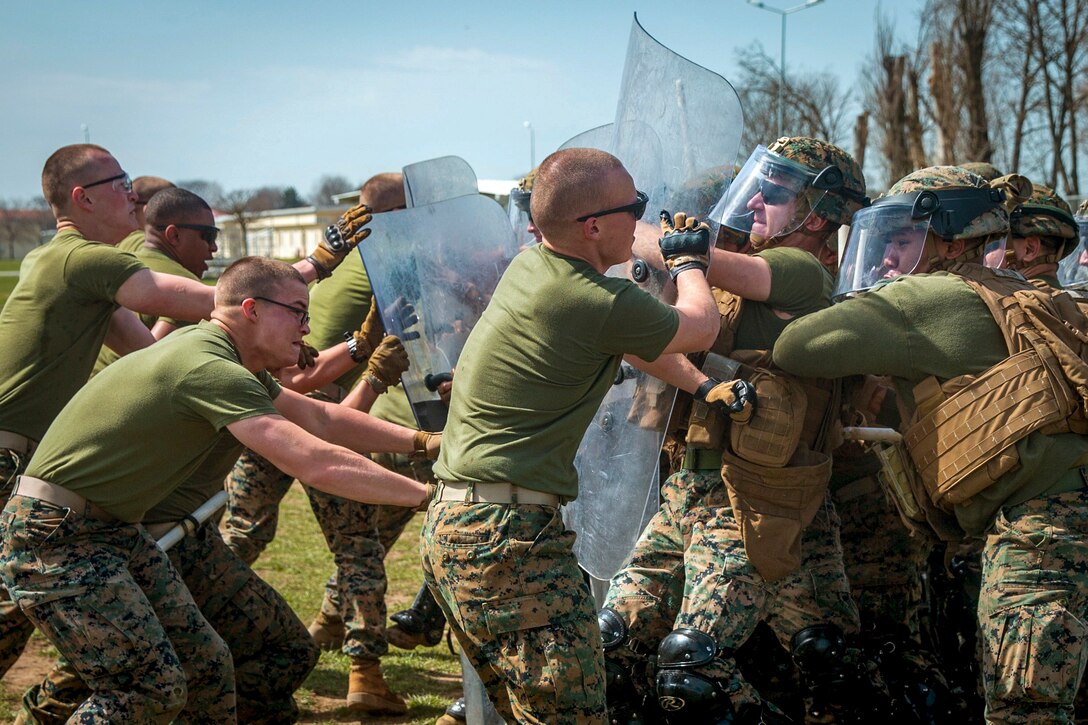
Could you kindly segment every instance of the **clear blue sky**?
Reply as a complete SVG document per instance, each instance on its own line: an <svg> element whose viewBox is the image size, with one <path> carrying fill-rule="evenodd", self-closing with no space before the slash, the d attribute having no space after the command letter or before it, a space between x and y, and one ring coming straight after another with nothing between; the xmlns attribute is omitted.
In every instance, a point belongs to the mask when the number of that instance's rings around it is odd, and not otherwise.
<svg viewBox="0 0 1088 725"><path fill-rule="evenodd" d="M85 2L41 0L0 5L0 197L28 198L39 193L41 163L58 146L82 141L85 123L92 141L109 148L132 175L153 174L174 180L200 178L217 181L227 190L270 184L296 187L305 196L323 173L342 174L353 182L424 159L450 154L463 156L482 178L511 178L527 170L530 159L528 119L535 129L537 162L573 134L612 121L633 11L652 35L678 53L729 78L734 75L737 50L757 40L774 59L779 53L780 17L737 0L661 3L571 1L501 2L299 2L263 1ZM788 17L787 69L831 70L852 86L872 46L876 0L828 0ZM915 38L919 0L884 2L903 40ZM802 0L765 0L768 5L788 9Z"/></svg>

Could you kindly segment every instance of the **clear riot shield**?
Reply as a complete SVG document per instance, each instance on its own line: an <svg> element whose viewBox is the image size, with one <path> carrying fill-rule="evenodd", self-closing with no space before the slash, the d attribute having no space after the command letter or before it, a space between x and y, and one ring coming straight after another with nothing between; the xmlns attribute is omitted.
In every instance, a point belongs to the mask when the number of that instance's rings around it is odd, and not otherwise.
<svg viewBox="0 0 1088 725"><path fill-rule="evenodd" d="M615 122L582 134L563 145L601 148L617 155L650 200L645 222L638 225L632 260L609 270L610 275L625 276L667 302L674 289L661 265L656 243L660 232L655 220L658 210L682 211L706 219L737 159L743 127L743 115L737 94L726 79L683 58L654 40L634 18ZM676 390L625 365L617 383L606 397L582 442L575 462L579 475L579 497L564 508L565 521L578 535L574 548L581 565L596 580L607 582L625 562L646 523L658 508L659 455Z"/></svg>
<svg viewBox="0 0 1088 725"><path fill-rule="evenodd" d="M402 338L412 366L401 380L420 429L428 431L442 431L448 411L435 390L439 377L452 372L469 333L478 320L506 268L518 249L503 207L491 199L475 193L391 214L376 215L371 223L371 235L359 249L388 332Z"/></svg>
<svg viewBox="0 0 1088 725"><path fill-rule="evenodd" d="M462 158L455 156L446 156L420 162L406 166L402 169L407 207L422 206L457 197L479 193L476 175L470 165Z"/></svg>

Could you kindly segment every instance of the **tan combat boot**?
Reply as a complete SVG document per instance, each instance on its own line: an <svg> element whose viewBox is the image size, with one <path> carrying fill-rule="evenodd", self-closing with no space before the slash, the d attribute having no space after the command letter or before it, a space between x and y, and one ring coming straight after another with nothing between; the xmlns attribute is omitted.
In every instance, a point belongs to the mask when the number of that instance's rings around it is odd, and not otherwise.
<svg viewBox="0 0 1088 725"><path fill-rule="evenodd" d="M345 634L345 628L342 620L337 614L329 614L322 610L317 615L308 628L309 633L319 648L326 651L336 651L342 647Z"/></svg>
<svg viewBox="0 0 1088 725"><path fill-rule="evenodd" d="M350 710L370 714L383 714L396 715L405 714L408 708L406 702L388 688L381 674L379 660L353 658L349 678L349 688L347 696L347 703Z"/></svg>
<svg viewBox="0 0 1088 725"><path fill-rule="evenodd" d="M461 697L449 706L443 715L435 721L435 725L460 725L466 722L467 718L467 710L464 696Z"/></svg>

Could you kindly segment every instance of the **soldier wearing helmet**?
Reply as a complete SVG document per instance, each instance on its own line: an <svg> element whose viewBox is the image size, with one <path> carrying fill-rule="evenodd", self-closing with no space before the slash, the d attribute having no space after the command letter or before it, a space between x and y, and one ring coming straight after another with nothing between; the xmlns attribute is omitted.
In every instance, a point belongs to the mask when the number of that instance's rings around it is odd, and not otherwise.
<svg viewBox="0 0 1088 725"><path fill-rule="evenodd" d="M1078 230L1078 239L1059 264L1058 278L1062 286L1078 297L1082 297L1086 294L1084 290L1088 287L1088 198L1079 205L1074 217Z"/></svg>
<svg viewBox="0 0 1088 725"><path fill-rule="evenodd" d="M1013 252L1007 266L1020 272L1030 279L1041 279L1055 288L1061 285L1056 276L1059 262L1074 245L1079 235L1077 222L1068 203L1051 188L1040 184L1033 184L1030 198L1014 209L1010 215L1010 245Z"/></svg>
<svg viewBox="0 0 1088 725"><path fill-rule="evenodd" d="M703 723L731 717L735 723L787 721L740 673L732 653L748 640L761 620L768 622L785 647L798 631L830 624L839 632L858 629L858 612L850 598L833 510L824 504L830 466L823 412L834 415L831 386L815 380L808 386L768 374L749 386L762 386L754 413L723 415L711 403L724 397L740 409L746 393L735 388L723 395L721 382L769 365L768 349L790 321L829 305L835 252L832 243L838 228L867 203L861 169L844 150L813 138L781 138L769 148L758 147L710 215L726 235L747 235L755 252L751 256L715 248L708 277L720 307L721 329L702 369L677 355L646 369L694 395L681 467L662 486L663 505L644 531L627 566L612 578L605 605L598 615L609 675L609 704L613 721L625 722L658 710ZM793 493L804 485L807 499L801 508L753 525L751 499L735 495L746 481L757 487L790 478ZM765 440L761 433L781 422L792 440ZM810 417L781 406L788 401L811 407ZM778 444L780 457L766 466L769 449ZM645 655L656 651L656 669ZM791 504L774 503L780 513Z"/></svg>
<svg viewBox="0 0 1088 725"><path fill-rule="evenodd" d="M1029 283L1017 272L989 269L981 265L1002 244L1009 227L1008 211L1027 200L1031 192L1015 184L998 190L981 178L959 167L932 167L909 174L854 221L837 287L843 302L791 324L774 347L774 363L795 374L833 377L859 374L892 375L905 416L903 445L917 475L904 473L905 487L892 480L905 523L954 542L985 535L982 586L978 612L987 721L994 722L1069 722L1088 646L1083 627L1088 599L1088 494L1085 484L1088 439L1083 434L1084 401L1070 381L1084 372L1084 351L1075 331L1088 328L1088 321L1066 294Z"/></svg>

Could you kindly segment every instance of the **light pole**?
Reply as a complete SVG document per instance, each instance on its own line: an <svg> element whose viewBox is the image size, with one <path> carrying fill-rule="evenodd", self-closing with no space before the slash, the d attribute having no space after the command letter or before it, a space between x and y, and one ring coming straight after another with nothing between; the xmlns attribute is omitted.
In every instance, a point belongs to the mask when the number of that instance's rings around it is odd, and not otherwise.
<svg viewBox="0 0 1088 725"><path fill-rule="evenodd" d="M535 169L535 130L530 121L527 120L523 122L524 128L528 129L530 137L530 170Z"/></svg>
<svg viewBox="0 0 1088 725"><path fill-rule="evenodd" d="M790 8L782 9L771 7L761 0L748 0L750 5L781 15L780 67L780 83L778 91L778 134L782 135L784 131L784 114L783 91L785 83L785 55L786 21L787 16L794 13L812 7L824 1L822 0L810 0Z"/></svg>

